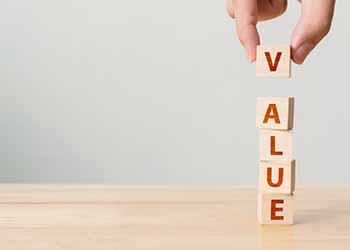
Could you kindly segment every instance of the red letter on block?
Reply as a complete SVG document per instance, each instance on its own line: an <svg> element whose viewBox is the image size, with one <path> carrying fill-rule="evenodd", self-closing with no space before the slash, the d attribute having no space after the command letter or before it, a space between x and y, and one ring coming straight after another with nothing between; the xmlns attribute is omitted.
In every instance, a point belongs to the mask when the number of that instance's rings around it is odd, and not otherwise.
<svg viewBox="0 0 350 250"><path fill-rule="evenodd" d="M268 108L267 109L266 113L264 117L263 123L267 123L270 118L273 118L276 124L280 124L280 120L276 104L269 104Z"/></svg>
<svg viewBox="0 0 350 250"><path fill-rule="evenodd" d="M277 69L279 62L281 58L282 52L277 52L276 57L273 64L271 57L270 52L265 52L265 56L267 60L269 67L270 71L275 72Z"/></svg>
<svg viewBox="0 0 350 250"><path fill-rule="evenodd" d="M283 176L284 172L283 168L278 168L278 180L275 184L272 180L272 169L273 168L269 167L267 169L267 181L269 186L274 187L278 187L282 185L283 181Z"/></svg>
<svg viewBox="0 0 350 250"><path fill-rule="evenodd" d="M283 210L283 208L281 207L276 207L277 204L284 204L284 201L282 200L271 200L271 220L283 220L284 218L284 216L278 216L277 217L276 212L282 212Z"/></svg>
<svg viewBox="0 0 350 250"><path fill-rule="evenodd" d="M275 136L271 136L270 139L270 151L271 155L283 155L283 152L281 151L276 151L276 138Z"/></svg>

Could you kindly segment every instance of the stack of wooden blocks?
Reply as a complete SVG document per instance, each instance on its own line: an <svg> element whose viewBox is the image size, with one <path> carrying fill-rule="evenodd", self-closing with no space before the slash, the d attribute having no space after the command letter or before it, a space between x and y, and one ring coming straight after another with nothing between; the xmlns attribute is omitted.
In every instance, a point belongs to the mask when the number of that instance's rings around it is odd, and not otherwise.
<svg viewBox="0 0 350 250"><path fill-rule="evenodd" d="M256 109L256 125L260 130L260 154L259 171L258 204L257 209L258 215L258 219L261 224L282 224L289 225L293 224L294 210L293 194L295 187L295 161L293 158L293 132L292 134L294 115L294 97L258 97ZM257 76L276 77L290 77L290 46L258 46L257 51Z"/></svg>

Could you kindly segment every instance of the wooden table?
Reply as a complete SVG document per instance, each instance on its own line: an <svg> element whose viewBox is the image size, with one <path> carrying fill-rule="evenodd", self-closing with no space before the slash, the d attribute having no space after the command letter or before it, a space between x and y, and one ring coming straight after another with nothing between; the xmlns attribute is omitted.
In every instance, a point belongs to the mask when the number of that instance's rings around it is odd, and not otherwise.
<svg viewBox="0 0 350 250"><path fill-rule="evenodd" d="M259 226L256 220L256 189L247 187L205 187L129 186L73 185L18 185L2 184L0 188L0 249L9 250L15 249L46 250L64 249L131 250L145 249L152 250L207 250L228 250L261 249L265 250L324 249L350 249L350 187L307 187L296 189L296 224L292 226Z"/></svg>

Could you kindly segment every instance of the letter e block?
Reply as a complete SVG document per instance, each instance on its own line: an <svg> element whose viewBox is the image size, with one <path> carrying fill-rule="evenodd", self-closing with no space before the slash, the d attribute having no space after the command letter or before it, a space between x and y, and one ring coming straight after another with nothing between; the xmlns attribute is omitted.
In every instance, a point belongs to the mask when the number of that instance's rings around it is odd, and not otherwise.
<svg viewBox="0 0 350 250"><path fill-rule="evenodd" d="M293 132L290 130L285 131L283 130L272 130L260 129L260 160L265 161L289 161L293 160Z"/></svg>
<svg viewBox="0 0 350 250"><path fill-rule="evenodd" d="M288 225L292 225L294 221L294 199L293 195L279 194L258 194L258 201L257 212L258 220L260 224L267 224Z"/></svg>
<svg viewBox="0 0 350 250"><path fill-rule="evenodd" d="M256 127L259 128L266 129L289 130L293 129L294 115L294 97L258 97L256 105Z"/></svg>
<svg viewBox="0 0 350 250"><path fill-rule="evenodd" d="M264 45L258 45L257 48L256 71L257 77L273 77L286 78L290 78L291 72L290 74L291 68L291 50L289 45L272 45L268 46Z"/></svg>
<svg viewBox="0 0 350 250"><path fill-rule="evenodd" d="M294 192L295 186L295 160L290 161L285 161L281 162L273 161L260 161L259 166L259 192L264 193L270 193L291 194Z"/></svg>

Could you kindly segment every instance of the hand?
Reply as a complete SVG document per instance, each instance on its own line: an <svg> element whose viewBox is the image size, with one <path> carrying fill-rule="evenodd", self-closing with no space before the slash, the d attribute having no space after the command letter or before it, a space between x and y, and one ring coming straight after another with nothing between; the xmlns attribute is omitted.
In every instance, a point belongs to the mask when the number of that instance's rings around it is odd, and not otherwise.
<svg viewBox="0 0 350 250"><path fill-rule="evenodd" d="M307 56L326 35L329 31L331 26L334 10L335 0L301 0L301 16L292 34L291 41L291 50L292 60L298 64L302 64ZM227 0L227 10L229 15L236 20L236 29L238 37L245 49L246 54L249 61L252 62L256 60L256 46L260 44L260 38L256 26L257 22L275 18L283 14L287 7L287 0Z"/></svg>

